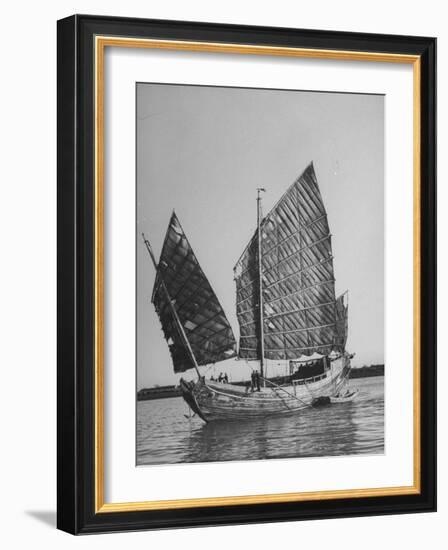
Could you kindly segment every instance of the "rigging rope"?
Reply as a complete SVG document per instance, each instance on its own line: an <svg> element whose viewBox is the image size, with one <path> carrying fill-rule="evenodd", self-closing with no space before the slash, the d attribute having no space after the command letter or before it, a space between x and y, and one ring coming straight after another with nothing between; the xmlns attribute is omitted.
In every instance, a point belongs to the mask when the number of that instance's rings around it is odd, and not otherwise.
<svg viewBox="0 0 448 550"><path fill-rule="evenodd" d="M307 403L291 393L284 389L283 387L279 386L271 381L267 379L263 379L264 378L260 377L266 382L274 387L279 389L283 391L291 397L302 403L307 406L309 406L311 405Z"/></svg>

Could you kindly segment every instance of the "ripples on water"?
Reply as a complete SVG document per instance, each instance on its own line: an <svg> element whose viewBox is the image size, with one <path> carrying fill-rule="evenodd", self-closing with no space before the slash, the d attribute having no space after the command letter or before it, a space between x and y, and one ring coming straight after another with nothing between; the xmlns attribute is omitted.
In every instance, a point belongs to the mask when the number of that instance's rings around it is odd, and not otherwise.
<svg viewBox="0 0 448 550"><path fill-rule="evenodd" d="M294 416L269 418L240 422L215 422L206 424L196 416L189 420L184 416L188 414L188 407L182 398L171 398L137 402L137 461L138 465L280 458L369 454L379 454L384 452L384 377L351 380L350 386L359 390L358 398L353 402L306 409Z"/></svg>

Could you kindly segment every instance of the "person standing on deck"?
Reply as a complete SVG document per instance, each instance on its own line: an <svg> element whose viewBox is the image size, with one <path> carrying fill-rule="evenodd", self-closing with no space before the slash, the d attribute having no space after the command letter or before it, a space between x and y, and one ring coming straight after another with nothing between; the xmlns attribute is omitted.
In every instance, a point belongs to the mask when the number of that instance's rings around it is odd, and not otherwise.
<svg viewBox="0 0 448 550"><path fill-rule="evenodd" d="M258 371L259 370L255 371L255 383L258 393L260 390L260 375Z"/></svg>
<svg viewBox="0 0 448 550"><path fill-rule="evenodd" d="M251 376L251 387L252 391L260 391L260 376L258 371L257 370L253 370Z"/></svg>

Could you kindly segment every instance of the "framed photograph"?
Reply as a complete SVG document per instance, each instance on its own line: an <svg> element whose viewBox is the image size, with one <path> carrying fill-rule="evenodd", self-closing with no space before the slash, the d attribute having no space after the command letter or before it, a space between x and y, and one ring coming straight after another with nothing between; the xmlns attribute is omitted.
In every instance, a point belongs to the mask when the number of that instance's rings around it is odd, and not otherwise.
<svg viewBox="0 0 448 550"><path fill-rule="evenodd" d="M145 529L264 522L431 511L436 509L436 418L435 77L436 39L428 38L75 15L58 22L58 528L74 534Z"/></svg>

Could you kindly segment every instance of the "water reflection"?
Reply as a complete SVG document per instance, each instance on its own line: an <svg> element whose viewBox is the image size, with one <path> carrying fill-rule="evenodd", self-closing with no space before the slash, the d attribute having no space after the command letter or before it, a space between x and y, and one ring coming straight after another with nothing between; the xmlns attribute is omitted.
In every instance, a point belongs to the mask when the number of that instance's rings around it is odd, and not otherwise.
<svg viewBox="0 0 448 550"><path fill-rule="evenodd" d="M219 461L363 454L375 454L384 452L384 400L383 377L359 380L355 385L360 390L358 399L353 402L306 410L292 416L276 417L246 421L204 423L196 417L189 420L185 418L186 406L182 399L177 398L142 402L138 402L137 455L138 464L151 464L189 462L214 462Z"/></svg>

